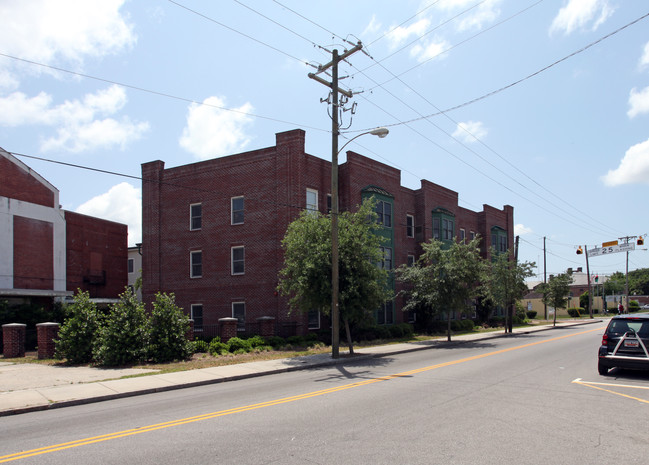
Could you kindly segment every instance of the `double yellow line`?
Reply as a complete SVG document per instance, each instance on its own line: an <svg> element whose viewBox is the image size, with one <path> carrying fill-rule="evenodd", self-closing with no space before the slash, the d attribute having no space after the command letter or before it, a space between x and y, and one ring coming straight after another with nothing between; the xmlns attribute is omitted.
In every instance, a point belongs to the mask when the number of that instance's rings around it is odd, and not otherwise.
<svg viewBox="0 0 649 465"><path fill-rule="evenodd" d="M78 447L159 430L207 420L219 417L302 400L325 395L349 389L361 387L380 382L413 375L441 368L484 358L563 339L601 330L598 328L553 338L478 355L394 374L307 393L244 406L171 421L77 440L11 454L0 456L0 463L8 462Z"/></svg>

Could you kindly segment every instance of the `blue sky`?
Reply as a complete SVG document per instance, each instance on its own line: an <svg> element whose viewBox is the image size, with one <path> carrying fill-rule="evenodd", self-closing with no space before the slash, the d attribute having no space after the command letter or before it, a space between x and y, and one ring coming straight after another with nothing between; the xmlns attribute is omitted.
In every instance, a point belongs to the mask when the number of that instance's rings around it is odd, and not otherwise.
<svg viewBox="0 0 649 465"><path fill-rule="evenodd" d="M537 262L539 274L543 272L543 237L547 247L547 273L585 266L584 256L575 254L577 244L592 247L616 238L649 233L649 16L648 2L615 0L456 0L422 1L164 0L32 0L28 1L0 1L3 32L0 36L0 145L7 151L139 177L141 163L161 159L169 167L274 145L275 133L297 128L306 129L308 153L328 159L331 151L330 120L327 113L327 88L306 76L330 60L333 48L341 52L361 41L364 47L340 67L341 86L353 92L342 121L347 128L340 145L361 131L384 125L391 130L385 140L367 135L354 140L348 148L402 170L402 185L416 189L423 178L457 191L462 206L480 212L484 203L498 208L512 204L520 242L519 259ZM64 208L129 224L129 244L141 241L139 180L28 158L21 159L59 188ZM592 273L625 272L625 253L590 259ZM629 254L629 270L649 267L649 252L637 249Z"/></svg>

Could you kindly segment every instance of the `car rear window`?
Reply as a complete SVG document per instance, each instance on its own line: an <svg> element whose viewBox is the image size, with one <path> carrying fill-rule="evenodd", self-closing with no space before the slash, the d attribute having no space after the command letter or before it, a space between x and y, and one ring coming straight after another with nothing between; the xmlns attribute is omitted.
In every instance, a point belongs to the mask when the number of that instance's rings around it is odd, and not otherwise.
<svg viewBox="0 0 649 465"><path fill-rule="evenodd" d="M649 321L635 320L630 320L623 319L619 320L612 320L609 329L609 333L622 334L630 330L633 330L642 337L649 337Z"/></svg>

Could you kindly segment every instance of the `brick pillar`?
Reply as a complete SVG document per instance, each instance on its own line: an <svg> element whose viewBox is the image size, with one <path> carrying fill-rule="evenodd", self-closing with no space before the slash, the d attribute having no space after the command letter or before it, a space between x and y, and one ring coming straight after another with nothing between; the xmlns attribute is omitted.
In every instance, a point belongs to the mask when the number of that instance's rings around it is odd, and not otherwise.
<svg viewBox="0 0 649 465"><path fill-rule="evenodd" d="M219 319L219 334L221 341L225 343L231 338L237 336L237 325L238 319L229 317Z"/></svg>
<svg viewBox="0 0 649 465"><path fill-rule="evenodd" d="M195 320L191 319L189 321L189 330L186 335L186 337L189 341L193 341L194 339L194 321Z"/></svg>
<svg viewBox="0 0 649 465"><path fill-rule="evenodd" d="M40 323L36 325L37 333L38 355L38 359L50 359L54 358L55 349L55 345L54 341L58 335L60 323L47 322L45 323Z"/></svg>
<svg viewBox="0 0 649 465"><path fill-rule="evenodd" d="M275 317L265 316L257 318L259 328L260 336L265 337L270 337L275 335Z"/></svg>
<svg viewBox="0 0 649 465"><path fill-rule="evenodd" d="M3 350L4 358L16 358L25 356L25 344L26 324L14 323L2 325L3 331Z"/></svg>

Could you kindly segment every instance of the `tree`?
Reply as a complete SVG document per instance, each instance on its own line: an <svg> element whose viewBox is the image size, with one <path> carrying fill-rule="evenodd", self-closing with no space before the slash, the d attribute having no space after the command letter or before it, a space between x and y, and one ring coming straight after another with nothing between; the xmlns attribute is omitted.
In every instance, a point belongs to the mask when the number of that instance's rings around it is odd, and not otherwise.
<svg viewBox="0 0 649 465"><path fill-rule="evenodd" d="M67 316L58 333L58 339L55 340L55 358L60 359L65 359L67 363L74 364L80 364L92 361L92 350L96 334L100 325L100 315L97 310L95 304L89 299L89 293L79 290L74 297L73 303L65 308Z"/></svg>
<svg viewBox="0 0 649 465"><path fill-rule="evenodd" d="M148 357L156 363L163 363L178 360L186 360L192 355L192 343L186 338L190 328L189 317L176 305L174 294L158 293L151 312L147 322L148 345L147 349Z"/></svg>
<svg viewBox="0 0 649 465"><path fill-rule="evenodd" d="M563 273L558 275L550 277L549 281L541 285L541 291L543 294L543 302L555 308L554 317L554 324L556 324L556 318L557 310L561 308L566 308L569 298L570 290L570 286L572 283L572 273Z"/></svg>
<svg viewBox="0 0 649 465"><path fill-rule="evenodd" d="M467 244L454 242L449 246L441 241L434 239L422 244L423 252L416 263L410 267L403 265L397 271L397 279L407 287L400 293L406 296L406 302L403 311L415 310L429 312L429 316L437 316L446 313L447 319L447 339L451 341L451 320L452 312L466 312L469 301L483 294L483 284L486 279L486 265L480 254L478 246L481 239L477 237Z"/></svg>
<svg viewBox="0 0 649 465"><path fill-rule="evenodd" d="M128 289L120 295L120 301L112 305L109 313L105 318L100 326L94 343L93 354L94 359L98 364L106 366L118 366L131 364L143 360L147 344L146 335L146 316L143 304L138 301L133 291Z"/></svg>
<svg viewBox="0 0 649 465"><path fill-rule="evenodd" d="M350 325L368 320L374 311L393 296L387 284L388 272L377 265L384 259L380 247L382 240L380 233L382 226L377 223L372 200L365 200L356 213L344 212L339 215L339 312L345 327L350 353L354 353ZM289 303L290 309L303 312L318 310L326 315L330 315L332 290L331 285L331 217L306 209L288 227L282 242L284 254L284 266L279 275L278 290L284 295L290 296Z"/></svg>
<svg viewBox="0 0 649 465"><path fill-rule="evenodd" d="M493 247L491 253L492 260L490 266L490 272L487 279L489 294L493 302L506 310L508 315L506 328L511 334L512 330L513 316L510 310L514 308L515 302L521 299L527 291L526 279L534 275L533 270L535 266L534 262L515 263L511 258L509 251L505 253L497 253Z"/></svg>

